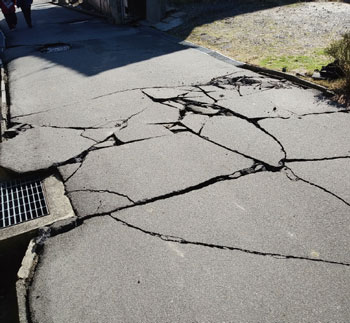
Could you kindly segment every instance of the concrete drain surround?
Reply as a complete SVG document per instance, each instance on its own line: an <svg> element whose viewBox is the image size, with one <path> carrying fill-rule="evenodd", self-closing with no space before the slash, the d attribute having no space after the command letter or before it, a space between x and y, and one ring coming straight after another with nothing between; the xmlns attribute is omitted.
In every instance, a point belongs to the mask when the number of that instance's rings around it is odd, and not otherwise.
<svg viewBox="0 0 350 323"><path fill-rule="evenodd" d="M53 43L51 44L46 44L40 47L39 50L40 52L45 53L62 52L71 49L71 45L70 45L66 43Z"/></svg>
<svg viewBox="0 0 350 323"><path fill-rule="evenodd" d="M48 215L49 215L49 210L46 202L44 186L42 180L14 180L12 181L0 183L0 229L35 219Z"/></svg>

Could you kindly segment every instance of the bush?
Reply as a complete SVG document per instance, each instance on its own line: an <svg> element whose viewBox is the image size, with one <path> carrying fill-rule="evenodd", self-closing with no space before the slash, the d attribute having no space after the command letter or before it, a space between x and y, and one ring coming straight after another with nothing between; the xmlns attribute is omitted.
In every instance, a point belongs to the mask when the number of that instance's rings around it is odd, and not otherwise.
<svg viewBox="0 0 350 323"><path fill-rule="evenodd" d="M332 43L325 51L325 53L334 58L345 76L346 86L346 92L350 94L350 32L347 32L349 33L344 34L342 39L339 40Z"/></svg>

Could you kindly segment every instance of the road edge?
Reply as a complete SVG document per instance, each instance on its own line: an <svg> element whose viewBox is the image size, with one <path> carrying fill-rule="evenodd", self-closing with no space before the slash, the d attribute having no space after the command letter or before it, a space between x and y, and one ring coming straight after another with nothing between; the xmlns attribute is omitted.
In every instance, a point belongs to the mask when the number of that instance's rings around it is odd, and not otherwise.
<svg viewBox="0 0 350 323"><path fill-rule="evenodd" d="M216 51L193 43L185 40L179 43L184 46L196 49L205 53L217 59L235 66L261 74L274 78L281 79L285 79L295 84L308 88L315 89L321 92L328 97L336 95L334 92L325 87L306 80L302 79L295 75L266 68L238 61L234 59L224 55Z"/></svg>

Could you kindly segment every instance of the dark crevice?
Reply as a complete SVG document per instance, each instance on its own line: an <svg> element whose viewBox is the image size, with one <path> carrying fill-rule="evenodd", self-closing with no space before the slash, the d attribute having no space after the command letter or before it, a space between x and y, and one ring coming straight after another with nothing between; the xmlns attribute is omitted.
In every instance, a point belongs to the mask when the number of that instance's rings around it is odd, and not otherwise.
<svg viewBox="0 0 350 323"><path fill-rule="evenodd" d="M104 127L103 126L99 127L92 126L82 127L74 126L70 127L62 126L46 125L42 125L37 127L47 128L62 129L80 130L84 130L82 131L89 130L93 130L104 129Z"/></svg>
<svg viewBox="0 0 350 323"><path fill-rule="evenodd" d="M293 172L293 170L287 167L285 167L286 172L285 172L288 179L289 179L292 181L299 181L299 180L305 183L315 187L331 195L339 200L348 206L350 206L350 203L345 200L339 196L323 187L312 182L306 180L300 177Z"/></svg>
<svg viewBox="0 0 350 323"><path fill-rule="evenodd" d="M211 92L206 91L203 89L198 85L199 86L195 86L195 88L197 88L204 94L209 98L215 103L216 103L219 101L213 97L209 94Z"/></svg>
<svg viewBox="0 0 350 323"><path fill-rule="evenodd" d="M275 166L268 164L265 162L254 157L245 154L239 151L229 148L214 141L213 141L206 137L201 135L201 132L205 125L205 123L201 128L199 133L194 132L193 130L189 128L182 124L184 127L188 129L188 131L202 139L207 141L220 147L231 152L238 154L248 159L252 160L255 164L259 164L264 166L266 170L270 171L271 172L277 172L281 170L284 166L284 160L283 158L280 162L280 166Z"/></svg>
<svg viewBox="0 0 350 323"><path fill-rule="evenodd" d="M68 182L68 180L72 178L78 171L82 166L83 162L80 162L80 164L78 168L68 177L64 180L62 178L62 182L64 183Z"/></svg>
<svg viewBox="0 0 350 323"><path fill-rule="evenodd" d="M165 135L160 135L158 136L148 137L136 139L124 142L117 138L118 140L118 146L126 145L131 144L138 142L146 141L162 137L167 136Z"/></svg>
<svg viewBox="0 0 350 323"><path fill-rule="evenodd" d="M259 91L266 90L286 88L290 87L288 83L284 81L280 80L275 80L267 79L263 77L255 77L243 75L241 76L235 76L232 74L223 76L212 79L208 84L209 85L215 86L221 89L228 89L224 86L231 86L237 91L240 96L243 96L241 92L241 87L250 86L255 90ZM265 84L263 84L263 80L265 80Z"/></svg>
<svg viewBox="0 0 350 323"><path fill-rule="evenodd" d="M191 85L180 85L176 86L176 85L174 86L161 86L145 87L141 87L129 89L122 90L110 92L96 97L91 98L91 100L93 100L104 97L109 96L120 93L135 91L142 91L146 96L147 94L143 92L143 90L152 89L158 89L169 88L167 89L174 88L182 88L188 86L193 86Z"/></svg>
<svg viewBox="0 0 350 323"><path fill-rule="evenodd" d="M328 161L342 159L350 159L350 154L349 156L345 156L327 157L322 158L308 159L296 159L298 158L292 159L285 159L285 163L301 162L305 162L322 161Z"/></svg>
<svg viewBox="0 0 350 323"><path fill-rule="evenodd" d="M158 196L142 200L137 201L133 201L133 205L119 207L111 211L98 214L93 214L85 216L84 218L90 218L96 216L108 215L109 214L117 211L151 203L161 200L163 200L177 196L186 194L193 191L199 190L222 181L235 180L239 178L244 176L261 172L267 170L260 164L255 164L249 168L243 169L227 175L220 175L195 185L191 186L175 191Z"/></svg>
<svg viewBox="0 0 350 323"><path fill-rule="evenodd" d="M292 116L267 116L265 117L258 117L250 118L251 121L257 123L260 121L265 120L278 119L287 120L292 118Z"/></svg>
<svg viewBox="0 0 350 323"><path fill-rule="evenodd" d="M33 129L34 127L28 124L12 123L11 126L11 128L9 128L4 132L3 137L7 139L12 139L19 135L20 134L30 129Z"/></svg>
<svg viewBox="0 0 350 323"><path fill-rule="evenodd" d="M143 89L142 92L145 95L154 102L159 103L163 103L167 101L172 101L176 102L177 99L183 99L184 97L180 95L175 97L160 98L156 98L152 96L143 90L147 90L148 88L147 89ZM158 87L162 89L165 87Z"/></svg>
<svg viewBox="0 0 350 323"><path fill-rule="evenodd" d="M281 162L283 164L286 157L286 152L283 146L279 140L260 125L258 122L260 119L249 118L245 116L226 108L221 106L217 104L208 104L191 100L181 97L170 99L156 99L149 95L145 93L149 98L155 102L162 103L172 101L176 103L184 106L184 110L180 114L180 121L185 116L187 111L190 111L196 114L204 115L208 115L209 117L216 116L226 116L231 117L231 116L239 118L248 122L255 126L256 128L264 133L273 139L280 147L284 155L284 157ZM224 146L220 145L220 146L230 150L230 149ZM237 78L242 79L242 76ZM215 142L209 140L210 142L215 143ZM238 153L240 152L234 151ZM198 135L197 133L194 134Z"/></svg>
<svg viewBox="0 0 350 323"><path fill-rule="evenodd" d="M104 143L105 142L111 139L112 137L114 140L114 134L112 134L108 136L102 140L99 141L92 138L88 136L84 136L84 132L80 135L84 138L89 139L95 142L96 143L91 149L97 150L105 148L106 147L98 148L100 147L95 147L95 145Z"/></svg>
<svg viewBox="0 0 350 323"><path fill-rule="evenodd" d="M297 114L291 111L287 110L284 110L291 113L291 115L289 116L274 116L262 117L250 118L251 121L257 122L268 119L280 119L284 120L295 119L301 119L304 117L313 116L317 116L331 114L345 113L345 114L349 113L349 110L330 111L318 112L301 114Z"/></svg>
<svg viewBox="0 0 350 323"><path fill-rule="evenodd" d="M159 238L165 241L183 244L193 245L223 250L237 251L245 253L250 254L261 256L267 256L279 259L287 260L291 259L296 260L301 260L326 263L330 264L346 266L350 266L350 264L348 263L341 262L322 259L318 259L300 256L290 255L286 255L278 253L253 250L237 247L219 245L201 242L185 240L184 238L169 235L165 235L160 233L149 231L133 225L114 216L110 215L111 218L120 223L130 228L141 232L148 235Z"/></svg>
<svg viewBox="0 0 350 323"><path fill-rule="evenodd" d="M89 100L94 100L109 96L120 93L122 93L134 91L146 89L144 88L133 88L131 89L121 90L108 93L94 97Z"/></svg>
<svg viewBox="0 0 350 323"><path fill-rule="evenodd" d="M328 111L320 112L308 113L297 115L298 117L302 117L313 116L329 114L342 113L346 114L350 113L350 110L340 110L338 111Z"/></svg>
<svg viewBox="0 0 350 323"><path fill-rule="evenodd" d="M118 196L127 198L131 203L135 204L135 201L134 201L128 196L124 194L117 192L105 189L101 190L89 189L79 189L75 190L68 191L67 190L68 194L76 192L83 192L100 193L106 193L116 195Z"/></svg>
<svg viewBox="0 0 350 323"><path fill-rule="evenodd" d="M17 118L21 118L29 116L36 115L47 112L52 110L54 109L46 109L48 110L44 110L42 111L36 112L25 114L19 115L15 115L11 117L13 119Z"/></svg>
<svg viewBox="0 0 350 323"><path fill-rule="evenodd" d="M99 142L98 141L94 139L87 136L84 136L84 132L86 131L84 131L79 135L82 137L89 140L94 141L97 145Z"/></svg>
<svg viewBox="0 0 350 323"><path fill-rule="evenodd" d="M284 164L286 157L287 159L287 154L285 149L284 148L284 147L277 137L276 137L270 133L260 125L257 123L255 123L257 128L259 129L267 135L269 136L276 141L279 145L285 157L282 160L282 164Z"/></svg>

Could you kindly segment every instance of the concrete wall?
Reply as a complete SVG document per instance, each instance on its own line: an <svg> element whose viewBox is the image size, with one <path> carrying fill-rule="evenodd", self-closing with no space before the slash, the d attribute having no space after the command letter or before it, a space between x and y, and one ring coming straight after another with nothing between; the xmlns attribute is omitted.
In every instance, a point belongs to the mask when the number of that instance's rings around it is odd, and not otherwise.
<svg viewBox="0 0 350 323"><path fill-rule="evenodd" d="M147 13L147 20L152 23L160 21L165 14L166 10L166 0L147 0L147 5L146 9Z"/></svg>
<svg viewBox="0 0 350 323"><path fill-rule="evenodd" d="M88 0L88 3L92 5L95 8L101 13L107 16L111 16L111 14L110 3L109 5L110 0Z"/></svg>
<svg viewBox="0 0 350 323"><path fill-rule="evenodd" d="M86 0L90 4L97 10L104 15L112 18L114 23L119 24L123 23L124 19L122 12L123 5L124 1L122 0ZM146 19L152 23L160 21L162 17L164 17L166 10L166 6L167 0L146 0Z"/></svg>

